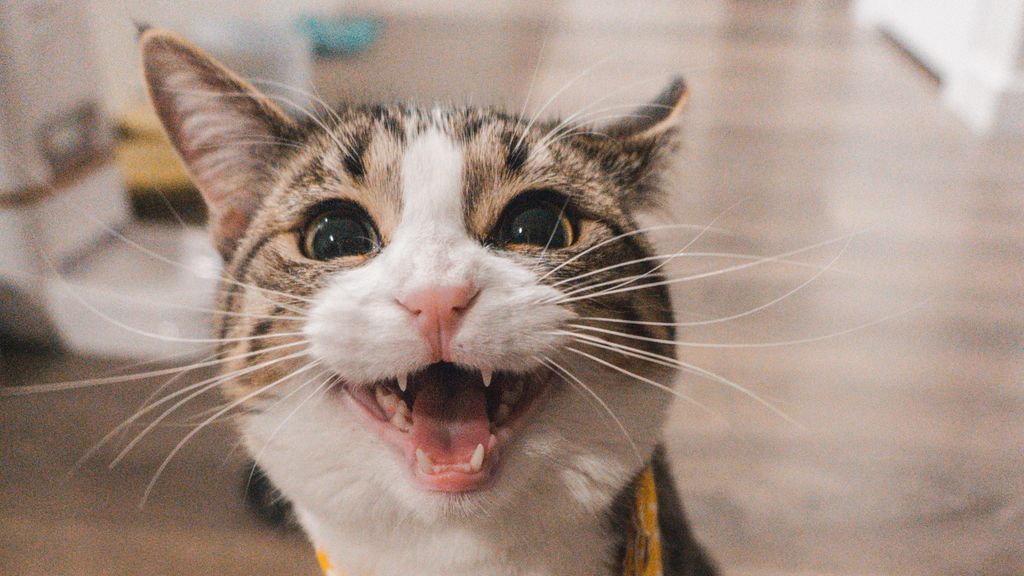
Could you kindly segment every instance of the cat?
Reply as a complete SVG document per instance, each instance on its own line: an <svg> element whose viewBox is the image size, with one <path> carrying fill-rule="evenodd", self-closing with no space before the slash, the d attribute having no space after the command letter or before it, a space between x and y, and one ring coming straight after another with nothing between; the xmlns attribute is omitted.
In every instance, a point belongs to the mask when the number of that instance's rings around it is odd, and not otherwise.
<svg viewBox="0 0 1024 576"><path fill-rule="evenodd" d="M150 28L139 31L144 75L154 109L208 207L211 235L225 263L217 314L226 397L241 411L237 425L247 448L265 476L287 499L327 573L351 576L458 575L608 576L625 574L712 575L715 568L691 535L660 444L674 369L673 312L654 251L637 224L637 215L659 203L661 172L675 146L675 124L687 96L684 82L675 79L656 100L600 131L473 107L345 106L298 119L197 47L171 32Z"/></svg>

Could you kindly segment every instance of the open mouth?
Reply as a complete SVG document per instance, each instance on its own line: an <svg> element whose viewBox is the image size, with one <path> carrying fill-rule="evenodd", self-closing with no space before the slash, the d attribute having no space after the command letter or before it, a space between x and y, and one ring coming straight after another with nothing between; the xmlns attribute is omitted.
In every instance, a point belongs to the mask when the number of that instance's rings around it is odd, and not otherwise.
<svg viewBox="0 0 1024 576"><path fill-rule="evenodd" d="M374 420L381 435L400 449L410 465L419 484L430 490L448 492L463 492L481 488L494 477L501 447L508 442L533 403L546 388L546 379L532 373L483 372L447 363L435 363L418 372L364 386L345 386L355 403Z"/></svg>

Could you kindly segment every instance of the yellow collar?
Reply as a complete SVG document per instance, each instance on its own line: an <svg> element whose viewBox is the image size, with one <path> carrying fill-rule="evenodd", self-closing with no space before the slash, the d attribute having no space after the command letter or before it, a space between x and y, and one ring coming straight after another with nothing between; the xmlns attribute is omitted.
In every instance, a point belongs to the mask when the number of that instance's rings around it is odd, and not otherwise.
<svg viewBox="0 0 1024 576"><path fill-rule="evenodd" d="M623 560L623 576L663 576L661 538L657 515L658 502L653 472L649 466L644 470L637 484L634 505L631 512L631 519L625 556ZM322 549L317 549L316 556L325 576L347 576L344 572L335 567Z"/></svg>

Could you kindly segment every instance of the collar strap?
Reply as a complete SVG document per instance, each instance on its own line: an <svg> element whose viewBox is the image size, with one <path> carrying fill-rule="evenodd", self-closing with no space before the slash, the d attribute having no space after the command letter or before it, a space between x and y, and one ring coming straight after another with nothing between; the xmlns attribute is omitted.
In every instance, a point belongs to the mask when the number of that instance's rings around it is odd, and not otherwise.
<svg viewBox="0 0 1024 576"><path fill-rule="evenodd" d="M625 555L623 559L623 576L663 576L661 537L657 514L658 501L653 471L649 465L638 479L634 501L634 505L631 510L629 532L627 536ZM317 549L316 556L324 576L351 576L335 567L323 549Z"/></svg>

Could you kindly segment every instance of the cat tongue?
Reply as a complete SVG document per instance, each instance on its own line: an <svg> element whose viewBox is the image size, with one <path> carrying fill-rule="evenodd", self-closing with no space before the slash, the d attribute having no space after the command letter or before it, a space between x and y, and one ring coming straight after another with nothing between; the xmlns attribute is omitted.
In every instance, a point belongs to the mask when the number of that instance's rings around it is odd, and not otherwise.
<svg viewBox="0 0 1024 576"><path fill-rule="evenodd" d="M478 382L459 382L460 378L433 377L426 380L419 389L412 408L412 418L411 439L415 448L422 449L435 465L458 464L469 462L478 444L489 445L490 425L483 386Z"/></svg>

